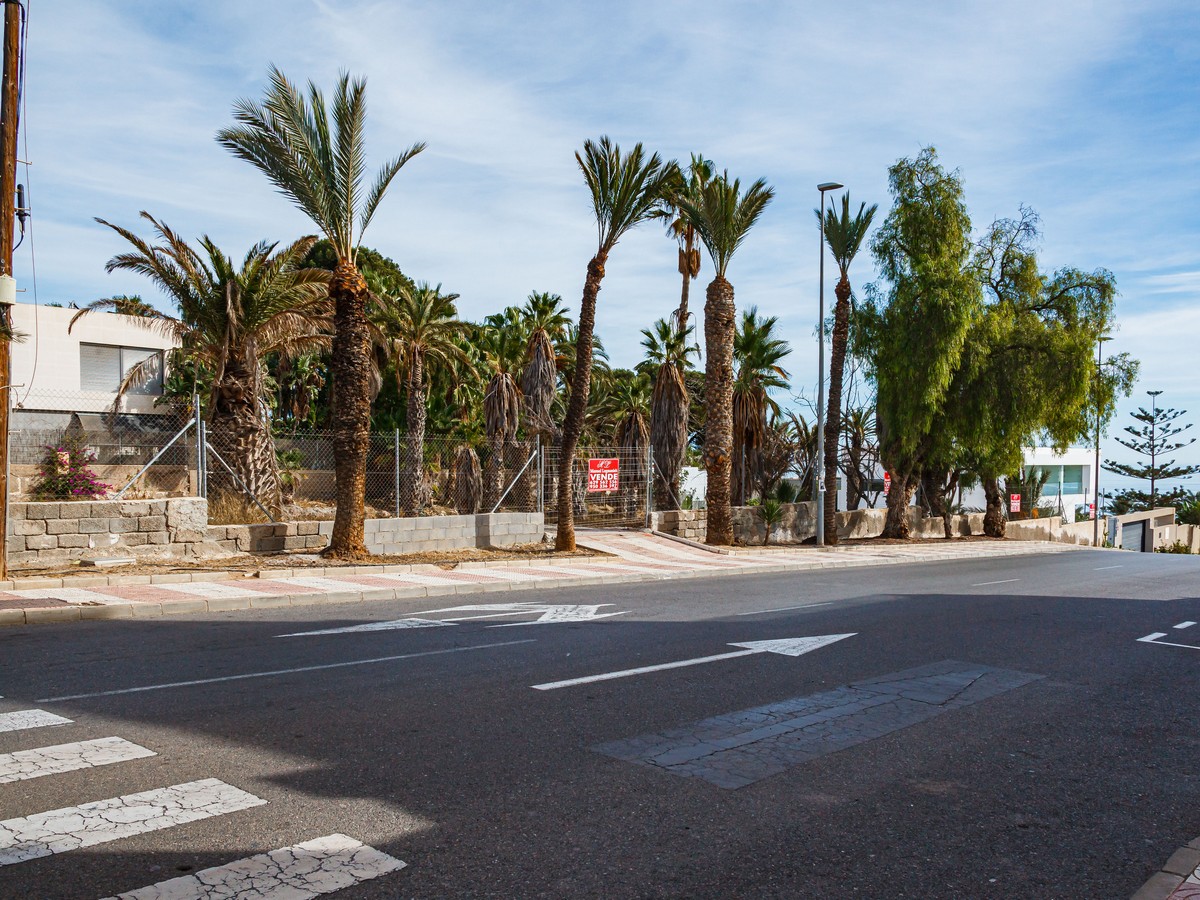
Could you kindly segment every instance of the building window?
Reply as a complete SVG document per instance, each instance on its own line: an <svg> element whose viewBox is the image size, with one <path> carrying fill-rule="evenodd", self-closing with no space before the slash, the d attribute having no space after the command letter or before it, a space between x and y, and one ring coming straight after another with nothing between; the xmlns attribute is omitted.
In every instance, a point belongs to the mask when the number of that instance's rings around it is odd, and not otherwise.
<svg viewBox="0 0 1200 900"><path fill-rule="evenodd" d="M1062 467L1063 474L1062 477L1062 492L1065 494L1079 494L1084 493L1084 482L1083 471L1084 467L1081 465L1066 465Z"/></svg>
<svg viewBox="0 0 1200 900"><path fill-rule="evenodd" d="M135 367L141 367L142 378L130 386L128 393L139 395L161 395L163 391L163 355L161 350L155 349L80 343L80 389L85 392L115 394L123 381Z"/></svg>

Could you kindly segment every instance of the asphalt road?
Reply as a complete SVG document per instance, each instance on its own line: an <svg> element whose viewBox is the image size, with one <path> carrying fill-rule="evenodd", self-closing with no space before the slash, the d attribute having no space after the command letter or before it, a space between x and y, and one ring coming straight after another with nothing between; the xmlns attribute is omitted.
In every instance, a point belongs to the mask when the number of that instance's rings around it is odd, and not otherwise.
<svg viewBox="0 0 1200 900"><path fill-rule="evenodd" d="M0 868L0 897L97 898L329 834L343 833L407 862L405 869L344 890L338 897L719 897L1070 898L1129 897L1175 848L1200 834L1200 720L1200 628L1173 627L1200 618L1200 559L1083 550L1051 555L448 598L0 630L0 713L37 707L75 724L0 733L0 753L116 735L157 753L152 757L0 785L0 820L215 777L268 802L251 808ZM850 747L815 753L737 790L605 754L597 746L674 729L948 660L1039 677L980 700L910 723L897 720ZM738 652L735 643L850 633L849 637L799 656L764 652L548 690L533 685ZM444 609L521 602L597 608L606 618L532 625L540 610ZM438 621L470 617L453 625L279 638L285 634L415 617ZM819 726L834 746L864 718L849 716Z"/></svg>

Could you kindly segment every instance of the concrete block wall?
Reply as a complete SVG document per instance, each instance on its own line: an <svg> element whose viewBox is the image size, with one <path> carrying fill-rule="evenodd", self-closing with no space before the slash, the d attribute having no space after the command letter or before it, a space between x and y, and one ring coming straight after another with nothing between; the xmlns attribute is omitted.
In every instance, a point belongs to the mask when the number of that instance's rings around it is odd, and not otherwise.
<svg viewBox="0 0 1200 900"><path fill-rule="evenodd" d="M10 504L9 539L9 563L18 566L59 563L86 558L129 556L157 558L218 555L221 549L209 542L206 501L199 498L174 498L161 500L52 502L23 502Z"/></svg>

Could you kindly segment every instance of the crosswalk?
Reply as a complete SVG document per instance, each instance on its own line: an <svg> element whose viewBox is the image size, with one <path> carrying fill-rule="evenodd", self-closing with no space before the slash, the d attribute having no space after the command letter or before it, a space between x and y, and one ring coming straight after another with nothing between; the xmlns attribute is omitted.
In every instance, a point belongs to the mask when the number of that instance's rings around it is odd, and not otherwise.
<svg viewBox="0 0 1200 900"><path fill-rule="evenodd" d="M0 870L32 861L264 806L268 800L216 778L203 778L101 799L82 798L78 805L39 811L11 810L13 802L28 802L29 793L5 796L6 785L104 766L128 765L158 755L154 749L117 736L25 747L0 754L0 811L25 813L0 820ZM303 840L299 843L112 895L105 900L209 900L252 896L264 900L298 900L330 894L359 883L400 871L406 863L344 834L336 833ZM14 739L33 744L50 728L55 734L72 731L73 720L48 710L20 709L0 713L0 732L23 732Z"/></svg>

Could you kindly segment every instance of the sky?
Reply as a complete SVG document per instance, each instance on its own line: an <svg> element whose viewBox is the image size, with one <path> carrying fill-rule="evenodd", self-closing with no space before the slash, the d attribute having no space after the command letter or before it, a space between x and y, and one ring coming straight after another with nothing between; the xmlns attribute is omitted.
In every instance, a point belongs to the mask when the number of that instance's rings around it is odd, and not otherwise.
<svg viewBox="0 0 1200 900"><path fill-rule="evenodd" d="M1115 433L1154 388L1161 404L1189 410L1183 421L1200 422L1200 178L1200 6L1192 2L964 2L955 4L712 2L413 2L94 0L24 0L29 10L25 105L18 181L28 184L33 229L14 260L23 299L71 303L124 293L156 294L138 275L104 273L104 262L124 248L119 236L93 221L97 216L148 234L137 213L146 209L191 239L206 233L235 257L263 238L288 242L313 228L259 173L214 142L238 98L261 98L272 62L296 81L313 80L330 92L341 69L368 78L368 150L371 168L419 140L429 145L401 171L364 239L412 276L460 293L460 315L477 320L538 290L560 293L577 315L586 265L596 246L594 217L574 156L585 140L607 134L626 148L639 141L670 159L699 152L745 183L765 177L777 195L728 268L738 305L779 317L795 392L812 398L817 380L818 235L814 215L818 182L844 182L852 198L888 209L887 168L932 144L946 168L960 170L975 231L1028 205L1042 217L1041 267L1107 268L1117 276L1119 329L1105 353L1128 352L1142 361L1141 380L1118 414ZM640 331L678 305L675 247L660 226L650 223L624 237L609 258L596 323L615 366L640 360ZM876 276L868 252L850 270L856 292ZM697 311L713 269L706 258L692 296ZM1103 455L1133 461L1109 436ZM1200 464L1200 442L1178 458Z"/></svg>

